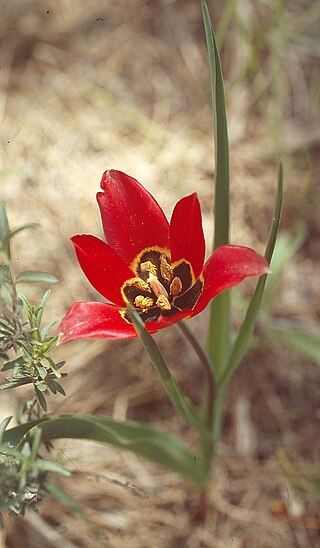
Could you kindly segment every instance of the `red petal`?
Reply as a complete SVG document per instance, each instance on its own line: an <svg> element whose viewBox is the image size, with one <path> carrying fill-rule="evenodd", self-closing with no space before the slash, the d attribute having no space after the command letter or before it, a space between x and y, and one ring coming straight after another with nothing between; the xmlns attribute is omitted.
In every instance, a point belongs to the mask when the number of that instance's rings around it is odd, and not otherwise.
<svg viewBox="0 0 320 548"><path fill-rule="evenodd" d="M84 273L92 285L99 293L112 302L120 306L124 304L120 289L125 280L132 278L134 274L112 248L108 246L105 242L94 236L90 235L78 235L71 239L74 245L78 260Z"/></svg>
<svg viewBox="0 0 320 548"><path fill-rule="evenodd" d="M83 338L98 338L121 339L136 337L136 332L133 326L127 322L121 317L118 307L106 303L92 302L81 302L73 304L61 323L58 331L62 343Z"/></svg>
<svg viewBox="0 0 320 548"><path fill-rule="evenodd" d="M132 324L125 321L120 314L118 307L106 303L94 302L82 302L73 304L61 323L58 331L61 343L65 343L69 341L84 338L97 338L120 339L132 338L137 336L136 332ZM156 321L145 324L150 333L154 333L159 330L179 321L191 313L186 310L171 317L161 317Z"/></svg>
<svg viewBox="0 0 320 548"><path fill-rule="evenodd" d="M172 263L183 258L191 263L196 279L200 274L203 267L205 252L205 243L202 226L202 219L200 206L197 195L198 194L194 193L192 195L182 198L176 205L173 212L170 224L170 237L171 259Z"/></svg>
<svg viewBox="0 0 320 548"><path fill-rule="evenodd" d="M207 305L216 295L229 288L238 284L244 279L248 277L258 276L269 272L268 264L265 258L250 248L241 246L225 245L216 249L206 263L203 270L204 286L203 291L193 311L192 315L194 316L204 309Z"/></svg>
<svg viewBox="0 0 320 548"><path fill-rule="evenodd" d="M101 186L104 192L98 192L97 198L100 209L105 236L109 245L130 265L134 258L145 248L157 246L161 248L169 248L169 229L168 222L161 208L149 192L137 180L119 171L111 170L106 172L102 175Z"/></svg>

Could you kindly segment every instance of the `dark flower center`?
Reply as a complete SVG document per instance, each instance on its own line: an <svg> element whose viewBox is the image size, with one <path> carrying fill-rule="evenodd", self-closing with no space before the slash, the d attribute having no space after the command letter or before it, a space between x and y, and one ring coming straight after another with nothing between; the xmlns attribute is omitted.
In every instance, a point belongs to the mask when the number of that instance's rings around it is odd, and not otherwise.
<svg viewBox="0 0 320 548"><path fill-rule="evenodd" d="M183 259L171 265L168 251L155 248L149 248L142 251L133 262L131 267L137 276L126 281L121 289L125 302L132 304L140 315L144 322L154 321L161 315L168 317L186 309L192 309L198 300L203 288L203 282L201 278L195 280L193 270L189 262ZM127 311L120 311L121 315L125 320L130 321Z"/></svg>

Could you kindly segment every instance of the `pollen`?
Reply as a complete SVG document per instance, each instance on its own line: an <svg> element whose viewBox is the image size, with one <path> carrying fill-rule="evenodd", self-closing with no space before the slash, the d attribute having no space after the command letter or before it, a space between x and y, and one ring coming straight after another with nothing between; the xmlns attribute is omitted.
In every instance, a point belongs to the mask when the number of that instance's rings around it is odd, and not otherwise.
<svg viewBox="0 0 320 548"><path fill-rule="evenodd" d="M141 263L140 267L141 271L145 272L149 272L155 276L157 275L157 269L155 265L150 261L146 261L146 262Z"/></svg>
<svg viewBox="0 0 320 548"><path fill-rule="evenodd" d="M140 295L136 297L134 301L134 305L138 308L142 309L143 313L144 312L148 311L154 304L154 303L153 299L149 297L145 297L141 295Z"/></svg>
<svg viewBox="0 0 320 548"><path fill-rule="evenodd" d="M157 300L156 303L157 306L162 310L171 310L171 305L168 299L165 295L160 295Z"/></svg>
<svg viewBox="0 0 320 548"><path fill-rule="evenodd" d="M176 296L180 294L182 289L182 283L180 278L176 276L177 277L174 277L170 285L170 291L171 295Z"/></svg>
<svg viewBox="0 0 320 548"><path fill-rule="evenodd" d="M135 278L131 280L127 280L126 285L130 287L134 287L141 290L142 291L146 291L150 293L151 291L149 284L140 278Z"/></svg>
<svg viewBox="0 0 320 548"><path fill-rule="evenodd" d="M168 263L166 255L163 252L160 256L160 269L161 275L166 282L168 283L172 280L173 276L173 270L170 264Z"/></svg>

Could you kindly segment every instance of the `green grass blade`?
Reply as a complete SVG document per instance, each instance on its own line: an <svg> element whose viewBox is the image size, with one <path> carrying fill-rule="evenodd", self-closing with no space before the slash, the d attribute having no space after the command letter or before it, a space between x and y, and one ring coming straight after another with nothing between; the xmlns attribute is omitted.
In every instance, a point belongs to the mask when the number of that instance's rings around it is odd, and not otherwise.
<svg viewBox="0 0 320 548"><path fill-rule="evenodd" d="M10 241L9 243L10 236L10 232L8 220L6 212L6 208L4 202L0 203L0 251L3 251L7 258L8 259L10 259Z"/></svg>
<svg viewBox="0 0 320 548"><path fill-rule="evenodd" d="M132 452L164 467L179 473L192 481L198 486L204 488L206 481L205 467L202 458L190 450L178 440L167 434L147 425L141 423L128 421L124 422L113 420L113 418L88 415L69 415L46 416L46 418L20 425L5 431L3 439L4 443L10 442L15 447L20 443L26 433L33 427L37 425L42 431L42 442L60 438L84 439L112 445Z"/></svg>
<svg viewBox="0 0 320 548"><path fill-rule="evenodd" d="M10 416L3 419L0 424L0 445L2 442L4 433L8 425L12 418L11 416Z"/></svg>
<svg viewBox="0 0 320 548"><path fill-rule="evenodd" d="M168 367L164 358L159 348L154 340L145 327L143 322L138 314L131 307L130 313L134 326L145 349L150 358L155 370L159 376L163 386L168 396L174 407L181 416L191 424L199 431L206 432L206 425L203 417L199 415L188 398L184 394L176 382Z"/></svg>
<svg viewBox="0 0 320 548"><path fill-rule="evenodd" d="M215 156L215 219L214 242L214 249L229 242L229 181L230 177L229 170L229 148L227 122L224 87L222 71L219 53L214 32L206 2L202 0L202 7L208 51L210 73L214 132Z"/></svg>
<svg viewBox="0 0 320 548"><path fill-rule="evenodd" d="M211 21L206 2L202 0L202 9L208 52L211 86L213 118L215 153L215 212L214 235L214 249L229 242L229 181L230 177L229 170L229 146L223 78L219 53L213 27ZM216 375L218 378L226 363L230 344L230 292L226 291L215 298L211 304L209 327L208 352L213 364Z"/></svg>
<svg viewBox="0 0 320 548"><path fill-rule="evenodd" d="M267 274L260 277L255 291L248 307L245 318L234 344L232 350L226 369L220 381L226 383L234 373L245 353L247 349L250 337L254 327L255 322L260 306L267 278ZM280 221L283 196L283 169L280 162L278 178L278 185L275 210L265 253L265 257L270 265L275 245Z"/></svg>

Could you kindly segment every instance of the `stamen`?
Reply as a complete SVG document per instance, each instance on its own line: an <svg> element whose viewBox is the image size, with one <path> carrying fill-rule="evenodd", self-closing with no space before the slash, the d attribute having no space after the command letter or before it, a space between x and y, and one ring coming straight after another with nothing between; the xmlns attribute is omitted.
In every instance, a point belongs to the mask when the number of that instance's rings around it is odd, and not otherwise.
<svg viewBox="0 0 320 548"><path fill-rule="evenodd" d="M148 283L143 280L140 278L135 278L131 280L129 280L126 282L126 286L133 287L134 287L143 291L151 292L151 290Z"/></svg>
<svg viewBox="0 0 320 548"><path fill-rule="evenodd" d="M160 269L161 275L168 284L172 279L173 277L173 270L170 264L168 263L166 255L163 252L160 256Z"/></svg>
<svg viewBox="0 0 320 548"><path fill-rule="evenodd" d="M143 312L145 312L154 305L154 303L153 299L149 297L145 297L141 295L140 295L136 297L134 301L134 305L138 308L142 309Z"/></svg>
<svg viewBox="0 0 320 548"><path fill-rule="evenodd" d="M166 290L156 276L151 273L150 274L147 281L149 284L156 297L158 297L162 295L165 296L168 300L168 294Z"/></svg>
<svg viewBox="0 0 320 548"><path fill-rule="evenodd" d="M165 295L160 295L157 300L156 303L157 306L162 310L171 310L171 305L168 299Z"/></svg>
<svg viewBox="0 0 320 548"><path fill-rule="evenodd" d="M179 295L182 289L182 283L180 278L176 276L173 279L170 286L170 293L174 296L175 296Z"/></svg>
<svg viewBox="0 0 320 548"><path fill-rule="evenodd" d="M146 261L146 262L141 263L140 267L141 271L146 272L144 271L149 272L153 274L155 277L157 274L157 269L155 265L150 261Z"/></svg>

